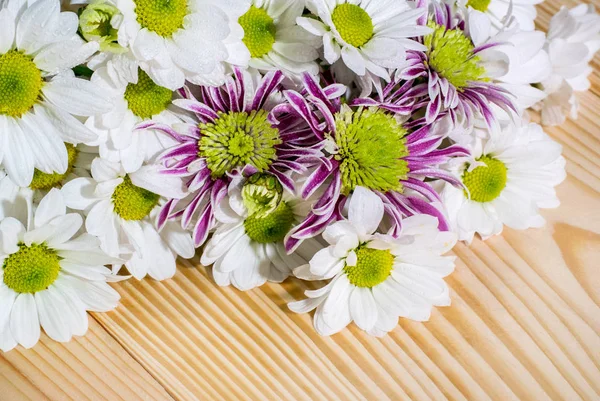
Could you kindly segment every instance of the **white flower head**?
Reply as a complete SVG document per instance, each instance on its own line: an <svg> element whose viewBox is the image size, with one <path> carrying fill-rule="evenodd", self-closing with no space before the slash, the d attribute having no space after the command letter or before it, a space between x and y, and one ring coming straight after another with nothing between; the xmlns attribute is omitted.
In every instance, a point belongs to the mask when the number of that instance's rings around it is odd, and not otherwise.
<svg viewBox="0 0 600 401"><path fill-rule="evenodd" d="M90 234L77 235L83 223L82 217L75 213L66 213L66 206L59 190L54 188L42 200L33 214L24 222L12 217L5 217L0 222L0 325L0 349L7 351L19 344L29 349L39 341L40 324L51 339L62 342L69 341L73 335L84 335L88 327L88 318L86 311L106 312L116 308L120 295L106 283L118 279L103 265L116 262L114 258L107 256L100 248L98 239Z"/></svg>
<svg viewBox="0 0 600 401"><path fill-rule="evenodd" d="M302 15L305 4L305 0L244 0L248 5L242 15L233 15L243 30L243 43L246 48L234 50L250 56L249 66L264 71L281 70L289 74L297 76L305 72L316 74L320 71L316 62L319 55L317 50L320 46L319 39L296 24L296 19Z"/></svg>
<svg viewBox="0 0 600 401"><path fill-rule="evenodd" d="M297 23L309 32L322 38L325 59L330 65L341 59L349 69L359 76L363 76L369 73L389 81L390 77L387 69L396 68L406 59L406 49L424 50L423 46L410 38L418 37L430 32L429 28L417 24L417 20L427 11L422 8L415 8L414 3L403 0L385 1L351 0L307 0L307 7L318 19L306 17L298 17Z"/></svg>
<svg viewBox="0 0 600 401"><path fill-rule="evenodd" d="M487 139L480 140L472 152L472 159L454 166L453 170L465 185L465 189L446 186L442 193L442 198L447 209L451 223L460 240L471 241L476 232L483 238L499 234L505 225L515 229L523 229L543 226L545 222L539 211L542 208L558 208L559 202L554 187L565 179L565 160L561 155L562 147L547 136L539 125L533 123L519 126L510 123L505 125L501 132L494 133Z"/></svg>
<svg viewBox="0 0 600 401"><path fill-rule="evenodd" d="M548 96L536 107L542 111L542 122L546 125L557 125L563 123L568 115L572 118L577 118L578 103L575 92L586 91L591 87L588 77L593 71L590 62L600 47L600 17L596 12L594 6L582 4L571 9L563 7L551 20L546 43L546 49L550 57L552 73L548 78L542 81L542 87Z"/></svg>
<svg viewBox="0 0 600 401"><path fill-rule="evenodd" d="M218 205L215 211L215 216L219 223L213 235L204 248L200 263L206 266L213 264L213 276L217 284L221 286L231 285L245 291L259 286L267 282L282 282L291 274L293 269L306 263L320 245L313 239L306 240L292 255L287 253L284 244L285 237L293 226L301 221L309 212L311 203L284 191L277 178L269 174L256 173L246 179L240 176L236 177L229 186L227 196Z"/></svg>
<svg viewBox="0 0 600 401"><path fill-rule="evenodd" d="M330 245L317 252L308 264L295 269L294 274L300 278L310 280L332 279L329 283L320 289L305 291L306 299L288 304L291 310L298 313L308 312L316 308L313 325L319 334L326 335L337 333L353 321L360 328L375 336L381 336L394 329L400 316L419 321L428 321L433 306L445 306L450 304L449 289L443 278L454 270L454 256L441 256L452 248L456 241L455 233L438 231L438 219L428 215L415 215L402 220L402 234L397 238L376 232L384 216L384 205L379 197L363 187L357 187L349 201L348 220L337 222L327 228L322 236Z"/></svg>
<svg viewBox="0 0 600 401"><path fill-rule="evenodd" d="M60 12L60 2L56 0L43 0L29 3L16 0L9 0L0 11L0 165L17 185L24 187L29 186L36 168L44 173L65 172L68 166L68 155L65 144L91 143L97 139L96 135L85 127L76 117L84 117L108 111L111 106L101 90L91 82L74 77L71 68L85 62L98 48L98 43L85 43L77 34L78 21L76 14L69 12Z"/></svg>
<svg viewBox="0 0 600 401"><path fill-rule="evenodd" d="M92 178L79 178L69 182L61 190L69 207L75 210L83 210L86 216L85 225L87 232L100 238L102 248L107 254L125 260L125 265L131 274L139 280L147 275L157 280L167 279L175 275L177 254L188 259L194 256L194 249L190 234L174 221L168 221L160 231L156 229L155 222L165 198L180 198L185 196L181 179L162 174L158 165L145 165L135 172L126 173L121 165L109 162L101 158L96 158L92 164ZM116 270L121 266L115 265Z"/></svg>
<svg viewBox="0 0 600 401"><path fill-rule="evenodd" d="M229 3L217 0L116 0L116 6L123 15L123 20L119 27L118 42L121 46L128 48L139 65L157 85L174 90L182 88L186 80L199 85L220 85L224 82L228 69L225 62L246 66L247 60L237 58L231 52L240 47L241 37L239 31L232 31L230 18L227 14Z"/></svg>
<svg viewBox="0 0 600 401"><path fill-rule="evenodd" d="M91 77L91 81L102 87L111 98L113 109L106 113L89 117L86 122L87 127L98 134L99 152L101 157L112 162L121 163L126 172L133 172L138 170L144 162L153 162L158 154L177 143L173 138L157 130L142 129L141 123L150 120L159 123L170 125L180 123L182 114L176 107L172 105L173 91L158 85L142 70L135 65L126 62L127 57L119 57L109 61L106 66L98 68Z"/></svg>

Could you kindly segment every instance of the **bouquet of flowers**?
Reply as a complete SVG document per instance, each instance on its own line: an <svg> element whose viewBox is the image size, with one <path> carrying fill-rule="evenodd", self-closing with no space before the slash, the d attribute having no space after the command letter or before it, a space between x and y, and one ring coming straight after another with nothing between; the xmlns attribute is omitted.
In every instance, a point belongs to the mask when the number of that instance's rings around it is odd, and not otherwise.
<svg viewBox="0 0 600 401"><path fill-rule="evenodd" d="M55 341L66 341L87 331L87 311L105 312L117 307L119 295L108 283L132 278L166 280L176 273L176 258L193 258L197 252L218 286L233 286L243 291L293 276L303 280L320 280L324 285L288 306L296 313L314 312L314 328L320 335L336 334L352 322L373 336L383 336L395 327L399 318L427 321L433 307L450 305L449 289L443 279L454 270L454 257L445 255L458 240L471 242L476 233L483 239L499 234L505 225L518 230L544 226L540 209L559 206L554 187L566 178L561 148L531 118L540 115L543 125L559 124L577 114L577 92L589 89L590 60L600 47L600 19L591 5L559 10L547 34L534 30L535 0L72 0L0 0L0 348L32 347L40 338L40 327Z"/></svg>

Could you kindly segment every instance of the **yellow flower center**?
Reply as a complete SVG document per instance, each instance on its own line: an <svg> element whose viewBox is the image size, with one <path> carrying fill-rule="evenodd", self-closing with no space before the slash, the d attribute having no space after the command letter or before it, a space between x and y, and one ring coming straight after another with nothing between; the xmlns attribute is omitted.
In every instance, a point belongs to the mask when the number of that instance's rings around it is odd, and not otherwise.
<svg viewBox="0 0 600 401"><path fill-rule="evenodd" d="M471 196L471 200L479 202L489 202L495 199L499 196L506 186L507 180L507 169L504 163L498 160L488 156L482 156L476 161L484 162L487 166L479 166L469 172L465 171L463 178L463 182Z"/></svg>
<svg viewBox="0 0 600 401"><path fill-rule="evenodd" d="M154 32L163 37L169 38L179 29L183 27L184 18L188 13L188 7L187 0L134 0L136 13L138 22L142 27Z"/></svg>
<svg viewBox="0 0 600 401"><path fill-rule="evenodd" d="M275 42L276 27L274 21L264 9L251 6L249 10L237 20L244 30L244 35L243 42L247 47L250 52L252 58L259 58L270 52Z"/></svg>
<svg viewBox="0 0 600 401"><path fill-rule="evenodd" d="M337 30L344 41L349 44L355 47L360 47L364 45L373 37L374 31L373 21L367 12L359 6L353 4L345 3L336 6L332 14L332 20Z"/></svg>
<svg viewBox="0 0 600 401"><path fill-rule="evenodd" d="M172 96L172 91L168 89L155 84L149 76L145 72L140 69L138 72L138 81L136 84L130 83L127 86L124 96L128 103L128 108L137 116L143 119L149 119L165 110L171 104Z"/></svg>
<svg viewBox="0 0 600 401"><path fill-rule="evenodd" d="M159 195L153 193L143 188L133 185L129 176L125 176L123 182L116 187L113 193L112 198L115 213L125 220L132 220L137 221L142 219L149 215L152 210L158 203L159 199Z"/></svg>
<svg viewBox="0 0 600 401"><path fill-rule="evenodd" d="M62 184L64 179L72 172L78 153L78 150L71 144L65 143L68 155L68 167L64 174L56 173L45 173L37 169L34 170L34 175L31 183L29 187L35 190L48 190L52 188L58 187Z"/></svg>
<svg viewBox="0 0 600 401"><path fill-rule="evenodd" d="M350 283L358 287L362 287L371 288L385 281L389 276L393 268L394 257L389 250L380 250L368 248L362 246L355 250L357 257L357 262L355 266L350 266L346 265L344 269Z"/></svg>
<svg viewBox="0 0 600 401"><path fill-rule="evenodd" d="M15 50L12 50L0 55L0 114L4 114L13 117L19 117L26 112L31 109L40 96L41 90L43 83L41 72L34 63L32 58Z"/></svg>
<svg viewBox="0 0 600 401"><path fill-rule="evenodd" d="M18 293L35 293L46 289L57 279L60 269L59 263L60 259L56 252L48 247L44 244L33 244L29 247L24 244L19 244L19 250L4 260L3 269L4 270L3 279L4 283L11 289Z"/></svg>

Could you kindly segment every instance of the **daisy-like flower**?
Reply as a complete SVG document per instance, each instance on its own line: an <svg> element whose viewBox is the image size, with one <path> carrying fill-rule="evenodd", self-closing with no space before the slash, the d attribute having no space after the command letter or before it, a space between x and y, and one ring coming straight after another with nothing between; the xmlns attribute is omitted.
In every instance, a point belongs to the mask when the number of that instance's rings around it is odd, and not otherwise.
<svg viewBox="0 0 600 401"><path fill-rule="evenodd" d="M146 126L142 122L150 120L165 124L171 124L182 122L176 111L177 108L172 105L173 91L158 85L142 70L134 66L133 70L128 70L116 60L110 60L105 67L101 67L91 76L91 81L102 87L111 98L113 109L106 113L90 117L86 122L87 127L99 135L99 152L101 157L112 162L121 163L126 172L135 172L146 162L152 161L158 154L176 143L172 138L159 131L142 129Z"/></svg>
<svg viewBox="0 0 600 401"><path fill-rule="evenodd" d="M453 157L469 155L468 149L455 145L441 148L446 133L439 133L419 119L403 125L394 105L377 107L377 102L367 99L357 99L356 106L340 105L340 92L331 87L321 88L315 78L307 74L303 76L305 96L290 90L283 92L290 104L277 107L286 109L291 108L309 124L321 142L323 151L319 166L313 170L303 186L301 196L306 199L321 187L326 188L305 220L294 228L286 240L286 248L291 251L304 240L315 236L333 222L339 219L347 197L357 186L365 187L380 196L385 205L386 212L393 220L393 235L400 234L402 217L414 214L431 214L438 218L441 230L448 229L445 218L439 207L440 197L425 179L441 179L460 186L458 179L439 167Z"/></svg>
<svg viewBox="0 0 600 401"><path fill-rule="evenodd" d="M316 253L309 263L294 270L296 277L308 280L332 280L321 289L305 291L306 299L288 304L291 310L298 313L306 313L316 308L313 325L320 335L331 335L340 331L353 321L361 329L375 336L382 336L396 327L399 316L418 321L428 321L433 306L446 306L450 304L449 289L443 278L454 270L454 256L441 256L451 249L456 241L456 234L449 232L440 232L435 217L425 215L415 215L404 220L402 231L399 237L376 233L384 214L384 204L378 196L364 188L357 186L350 200L347 220L337 222L326 229L323 236L330 245Z"/></svg>
<svg viewBox="0 0 600 401"><path fill-rule="evenodd" d="M206 266L213 264L213 276L217 284L221 286L232 285L241 290L248 290L259 286L268 281L281 283L291 274L293 269L305 264L320 246L315 240L307 241L300 250L292 254L287 254L283 241L292 226L302 220L310 208L310 204L284 190L276 177L265 173L257 173L247 179L238 176L231 183L227 195L216 208L215 215L219 223L211 238L205 245L200 262Z"/></svg>
<svg viewBox="0 0 600 401"><path fill-rule="evenodd" d="M248 9L241 16L234 15L244 32L242 41L246 47L245 51L250 57L249 66L264 71L280 70L297 75L307 71L313 74L317 74L319 70L317 63L319 42L318 38L304 30L296 24L296 19L302 15L305 4L305 0L250 0Z"/></svg>
<svg viewBox="0 0 600 401"><path fill-rule="evenodd" d="M100 249L98 239L88 234L76 236L83 222L79 214L66 212L66 206L58 189L52 189L42 200L33 214L24 222L12 217L4 217L0 222L0 336L0 349L7 351L19 344L27 348L34 346L40 337L40 325L49 337L60 342L69 341L73 335L84 335L88 327L87 311L105 312L116 308L120 295L106 283L116 279L104 265L115 262L114 258L109 257Z"/></svg>
<svg viewBox="0 0 600 401"><path fill-rule="evenodd" d="M554 187L565 179L565 160L561 155L562 147L547 136L539 125L531 123L520 127L508 123L500 133L491 133L488 139L479 141L472 153L472 158L463 160L456 159L452 170L461 179L465 189L461 189L447 186L442 190L442 198L447 209L450 221L460 240L471 241L477 232L483 239L501 233L504 224L516 230L543 226L545 222L539 211L543 208L557 208L559 204Z"/></svg>
<svg viewBox="0 0 600 401"><path fill-rule="evenodd" d="M578 103L576 96L576 92L589 90L590 86L588 77L593 70L589 63L600 48L600 17L596 12L594 6L582 4L570 10L564 7L552 18L548 32L546 47L549 54L552 66L552 75L542 82L541 87L548 96L536 107L542 111L542 122L546 125L559 125L565 121L567 114L572 118L577 118Z"/></svg>
<svg viewBox="0 0 600 401"><path fill-rule="evenodd" d="M286 103L279 95L280 84L284 77L282 71L270 72L262 78L236 69L234 76L227 79L226 85L219 88L201 87L201 99L197 100L190 92L186 92L187 99L174 100L174 104L195 114L197 122L171 127L159 124L147 125L152 129L160 129L169 134L180 143L162 156L166 164L166 174L188 177L187 186L191 195L179 205L176 199L167 203L161 215L160 226L170 217L182 217L183 228L193 226L193 236L196 247L201 245L214 225L214 210L226 194L231 177L239 173L246 176L259 172L268 172L279 179L284 188L294 193L294 181L289 177L288 172L305 173L308 164L317 162L321 155L311 130L302 118L290 113L272 114L271 110L275 104L282 103L279 108L284 108Z"/></svg>
<svg viewBox="0 0 600 401"><path fill-rule="evenodd" d="M92 178L81 177L67 183L61 190L66 200L67 206L75 210L82 210L86 214L85 227L87 232L100 238L102 249L109 255L125 260L124 264L133 276L140 279L148 275L157 280L167 279L175 275L177 255L187 258L193 257L194 249L190 235L174 222L168 222L160 231L155 228L155 222L164 199L160 197L179 198L184 196L183 184L179 178L161 175L158 165L146 165L132 173L128 173L119 165L96 157L91 168ZM115 271L121 266L115 265Z"/></svg>
<svg viewBox="0 0 600 401"><path fill-rule="evenodd" d="M515 23L522 31L533 31L535 28L535 19L537 15L535 5L543 2L545 0L458 0L457 2L460 6L470 8L484 13L488 15L492 23L492 29L494 33L499 31L506 27L512 27Z"/></svg>
<svg viewBox="0 0 600 401"><path fill-rule="evenodd" d="M323 38L324 58L329 64L333 64L341 58L345 65L359 76L374 75L389 81L388 68L397 68L405 59L407 49L420 50L424 48L421 44L411 39L431 32L427 27L416 25L418 20L426 11L414 7L412 2L401 0L372 1L364 0L307 0L307 7L318 19L307 17L298 17L297 23L309 32Z"/></svg>
<svg viewBox="0 0 600 401"><path fill-rule="evenodd" d="M236 32L231 31L229 17L216 0L116 0L116 6L123 15L123 20L119 27L118 42L121 46L128 48L139 65L158 85L174 90L182 88L186 80L198 84L220 85L224 80L226 71L224 61L235 61L236 54L229 60L228 46L240 41L242 37L236 38Z"/></svg>
<svg viewBox="0 0 600 401"><path fill-rule="evenodd" d="M120 54L128 50L118 44L118 29L123 19L123 16L111 0L93 0L83 7L79 14L79 29L83 38L89 42L99 42L99 51L103 52Z"/></svg>
<svg viewBox="0 0 600 401"><path fill-rule="evenodd" d="M108 111L111 107L108 100L94 84L74 77L71 68L84 62L99 48L97 43L85 43L77 34L77 15L69 12L61 13L59 0L41 0L28 5L20 1L10 0L0 11L0 164L15 183L24 188L30 184L36 168L44 173L65 172L68 167L68 154L65 142L73 144L92 142L98 138L74 116L87 116Z"/></svg>
<svg viewBox="0 0 600 401"><path fill-rule="evenodd" d="M481 115L490 127L497 127L497 121L492 106L496 105L510 115L517 111L510 93L499 85L498 79L509 71L509 59L498 55L502 46L508 46L502 37L490 34L491 22L486 15L471 8L464 19L461 14L454 12L449 4L432 2L430 6L430 13L427 25L434 31L422 38L426 51L409 51L406 66L397 70L396 78L399 82L420 80L424 78L426 82L417 84L413 96L426 100L426 119L429 124L437 119L442 113L449 113L454 121L462 125L469 126Z"/></svg>

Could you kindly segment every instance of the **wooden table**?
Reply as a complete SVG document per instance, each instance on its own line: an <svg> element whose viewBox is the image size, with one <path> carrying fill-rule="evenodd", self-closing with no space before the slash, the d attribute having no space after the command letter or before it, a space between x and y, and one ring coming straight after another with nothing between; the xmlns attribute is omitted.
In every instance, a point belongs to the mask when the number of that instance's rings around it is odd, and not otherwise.
<svg viewBox="0 0 600 401"><path fill-rule="evenodd" d="M476 241L469 247L459 244L454 251L458 258L456 272L447 279L452 288L452 307L436 309L427 324L404 321L384 339L369 338L354 326L330 338L319 337L313 330L310 316L289 313L285 303L301 297L306 285L292 279L281 285L268 285L246 293L216 287L196 260L184 262L174 279L161 283L149 280L124 282L116 286L122 297L122 304L115 312L91 315L89 333L66 344L55 343L43 335L40 343L28 351L20 347L0 356L0 400L230 400L447 400L600 400L600 68L596 57L592 91L581 95L581 117L547 132L564 146L569 178L557 189L563 205L558 209L545 211L548 227L523 231L505 230L504 234L486 242ZM551 15L563 4L570 6L579 3L571 0L551 0L539 7L539 28L546 29Z"/></svg>

